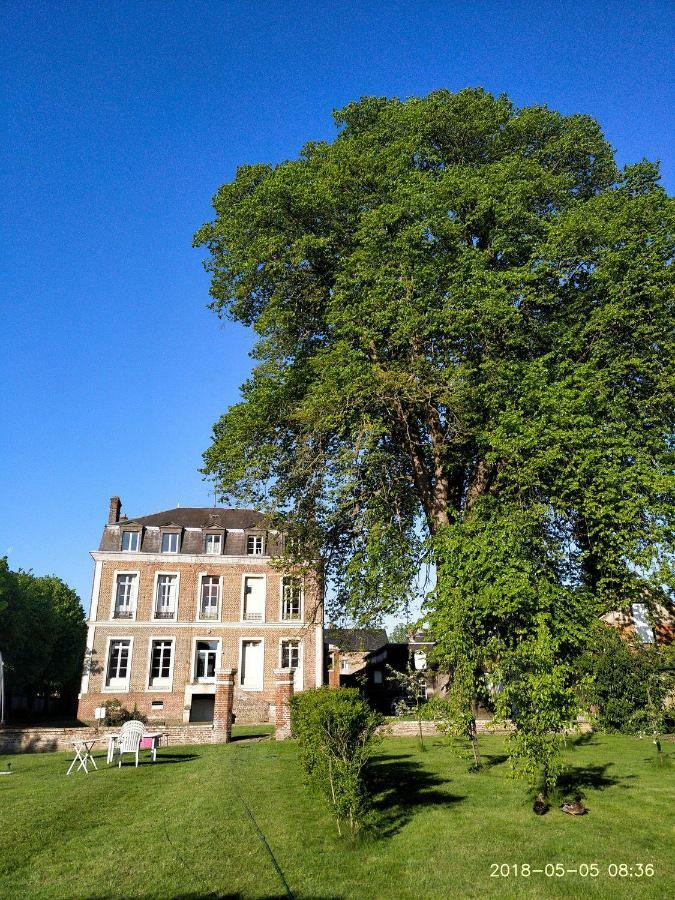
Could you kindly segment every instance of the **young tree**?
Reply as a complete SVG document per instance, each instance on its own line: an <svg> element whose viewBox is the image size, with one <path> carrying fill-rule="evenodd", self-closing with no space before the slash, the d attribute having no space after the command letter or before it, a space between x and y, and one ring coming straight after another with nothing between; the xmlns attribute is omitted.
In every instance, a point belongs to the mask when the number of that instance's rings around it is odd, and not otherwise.
<svg viewBox="0 0 675 900"><path fill-rule="evenodd" d="M458 535L476 541L497 508L504 523L514 511L534 511L540 537L526 549L534 572L541 549L543 597L520 609L537 666L568 666L568 649L544 646L540 621L552 635L552 597L562 595L582 615L575 627L582 631L589 611L631 602L649 582L657 593L674 584L666 565L672 553L672 293L673 208L647 161L619 171L597 123L585 115L565 116L543 107L515 108L509 100L477 89L410 99L364 98L335 114L339 132L334 142L308 143L298 159L275 165L246 165L214 196L215 219L199 230L194 243L207 248L214 310L256 330L255 369L238 402L216 424L204 468L223 496L264 507L295 538L288 552L322 560L337 597L361 621L394 611L411 598L422 557L437 565L439 607L448 609L444 547ZM493 634L471 623L453 625L477 669L486 665ZM536 682L518 653L505 669L523 688ZM503 581L498 607L507 616L511 588ZM505 527L493 529L494 540L512 542L515 536ZM486 591L495 571L489 564L482 572ZM433 628L438 637L447 625L439 612Z"/></svg>

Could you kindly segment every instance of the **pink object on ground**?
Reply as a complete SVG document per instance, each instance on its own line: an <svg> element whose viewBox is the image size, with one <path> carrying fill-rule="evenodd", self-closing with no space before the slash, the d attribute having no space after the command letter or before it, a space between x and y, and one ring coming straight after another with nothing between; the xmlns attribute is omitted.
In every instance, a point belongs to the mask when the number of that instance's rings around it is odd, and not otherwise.
<svg viewBox="0 0 675 900"><path fill-rule="evenodd" d="M142 738L140 744L140 749L151 749L153 745L153 738Z"/></svg>

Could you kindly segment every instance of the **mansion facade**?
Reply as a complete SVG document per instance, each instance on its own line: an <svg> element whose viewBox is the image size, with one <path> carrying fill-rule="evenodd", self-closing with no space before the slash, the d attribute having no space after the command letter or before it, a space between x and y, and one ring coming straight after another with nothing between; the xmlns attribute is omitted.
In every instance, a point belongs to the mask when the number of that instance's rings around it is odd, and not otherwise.
<svg viewBox="0 0 675 900"><path fill-rule="evenodd" d="M216 674L221 668L236 668L233 710L239 721L267 721L275 700L274 669L293 667L295 692L323 684L323 612L321 586L315 574L282 572L272 561L281 551L282 535L264 529L262 515L256 511L218 508L177 508L129 520L121 514L121 500L113 496L99 549L91 553L95 563L87 642L87 653L78 708L78 719L89 722L95 719L95 709L116 698L126 709L136 708L149 719L171 724L213 721Z"/></svg>

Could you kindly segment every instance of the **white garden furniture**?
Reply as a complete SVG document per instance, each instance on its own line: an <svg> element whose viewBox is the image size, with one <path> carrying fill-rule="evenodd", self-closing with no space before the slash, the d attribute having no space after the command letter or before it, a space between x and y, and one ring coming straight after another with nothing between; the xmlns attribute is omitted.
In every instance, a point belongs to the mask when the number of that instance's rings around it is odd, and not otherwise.
<svg viewBox="0 0 675 900"><path fill-rule="evenodd" d="M138 767L140 745L144 730L144 726L142 722L134 720L123 723L120 734L117 751L119 755L119 759L118 766L121 767L123 754L135 754L135 766Z"/></svg>
<svg viewBox="0 0 675 900"><path fill-rule="evenodd" d="M66 774L68 775L72 772L74 765L79 762L76 772L83 768L88 775L87 763L93 764L94 769L97 769L96 763L91 752L93 746L96 742L98 738L94 738L74 740L70 742L73 746L75 751L75 755Z"/></svg>

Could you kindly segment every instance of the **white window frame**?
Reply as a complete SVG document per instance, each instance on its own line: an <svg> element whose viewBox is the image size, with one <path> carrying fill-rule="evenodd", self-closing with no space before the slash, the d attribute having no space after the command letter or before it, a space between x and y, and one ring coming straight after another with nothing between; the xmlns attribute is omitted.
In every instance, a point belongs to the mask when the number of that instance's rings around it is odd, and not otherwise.
<svg viewBox="0 0 675 900"><path fill-rule="evenodd" d="M223 576L215 574L211 572L203 571L197 574L196 620L200 622L221 622L221 616L223 589ZM218 588L217 611L216 618L202 618L202 581L205 577L218 579Z"/></svg>
<svg viewBox="0 0 675 900"><path fill-rule="evenodd" d="M131 671L133 655L133 645L134 639L132 635L120 635L108 636L106 640L105 657L105 664L103 673L102 688L102 692L111 693L128 693L131 679ZM108 676L110 657L110 644L115 641L126 641L129 645L127 665L127 675L122 684L118 685L108 685ZM114 680L122 682L121 678Z"/></svg>
<svg viewBox="0 0 675 900"><path fill-rule="evenodd" d="M246 533L246 556L266 556L266 535L263 533ZM259 553L254 550L253 552L249 551L249 540L254 540L252 541L260 540L261 544L261 549Z"/></svg>
<svg viewBox="0 0 675 900"><path fill-rule="evenodd" d="M180 531L167 529L160 532L160 553L167 555L177 555L180 551ZM164 537L175 536L176 538L176 550L163 550L164 541Z"/></svg>
<svg viewBox="0 0 675 900"><path fill-rule="evenodd" d="M279 642L279 667L283 667L283 647L284 643L295 642L298 646L298 665L295 669L294 678L294 691L302 691L304 683L304 643L300 638L292 637L284 637Z"/></svg>
<svg viewBox="0 0 675 900"><path fill-rule="evenodd" d="M345 659L341 659L340 662L340 672L348 672L350 667L350 665L349 660Z"/></svg>
<svg viewBox="0 0 675 900"><path fill-rule="evenodd" d="M193 638L192 643L190 675L190 684L213 684L216 682L218 670L221 668L222 650L223 643L222 638L216 638L212 635L201 635ZM213 642L217 643L216 656L216 664L215 668L216 674L212 679L208 677L197 679L197 642Z"/></svg>
<svg viewBox="0 0 675 900"><path fill-rule="evenodd" d="M203 554L209 556L219 556L223 554L224 536L222 532L206 532L204 535ZM210 539L218 539L218 551L208 550L209 542Z"/></svg>
<svg viewBox="0 0 675 900"><path fill-rule="evenodd" d="M266 622L267 602L267 575L257 572L244 572L241 577L240 618L241 623L248 625L255 623L262 625ZM263 618L260 620L245 619L246 578L255 578L263 580Z"/></svg>
<svg viewBox="0 0 675 900"><path fill-rule="evenodd" d="M280 594L279 617L279 621L290 622L304 622L304 579L299 575L295 575L287 573L280 577ZM284 580L287 578L296 578L300 583L300 609L298 618L284 618Z"/></svg>
<svg viewBox="0 0 675 900"><path fill-rule="evenodd" d="M239 643L238 686L243 690L250 692L262 692L265 688L265 639L261 636L241 636ZM262 644L262 682L260 688L255 688L245 687L242 680L244 673L242 668L243 656L243 648L244 644L250 642L258 642Z"/></svg>
<svg viewBox="0 0 675 900"><path fill-rule="evenodd" d="M136 529L123 529L122 531L120 545L120 551L126 553L136 553L140 551L140 530ZM136 539L136 546L133 548L124 548L124 537L127 535L135 535Z"/></svg>
<svg viewBox="0 0 675 900"><path fill-rule="evenodd" d="M655 644L655 634L654 629L649 619L649 612L647 604L643 603L631 603L631 618L636 637L644 644Z"/></svg>
<svg viewBox="0 0 675 900"><path fill-rule="evenodd" d="M151 692L168 692L172 691L173 684L176 644L176 640L174 636L150 635L148 642L147 680L146 689ZM171 646L170 670L168 679L165 680L159 679L160 684L152 682L152 670L153 644L158 641L169 642Z"/></svg>
<svg viewBox="0 0 675 900"><path fill-rule="evenodd" d="M117 621L136 621L137 605L140 581L140 570L115 570L113 573L109 620ZM130 619L115 619L115 612L117 593L117 584L118 576L135 576L134 584L131 597L131 610L132 614Z"/></svg>
<svg viewBox="0 0 675 900"><path fill-rule="evenodd" d="M155 572L154 579L152 601L152 621L159 622L174 623L178 621L180 593L180 571L168 571L162 570ZM163 618L157 617L157 595L159 579L160 576L176 576L176 582L175 611L173 618Z"/></svg>

